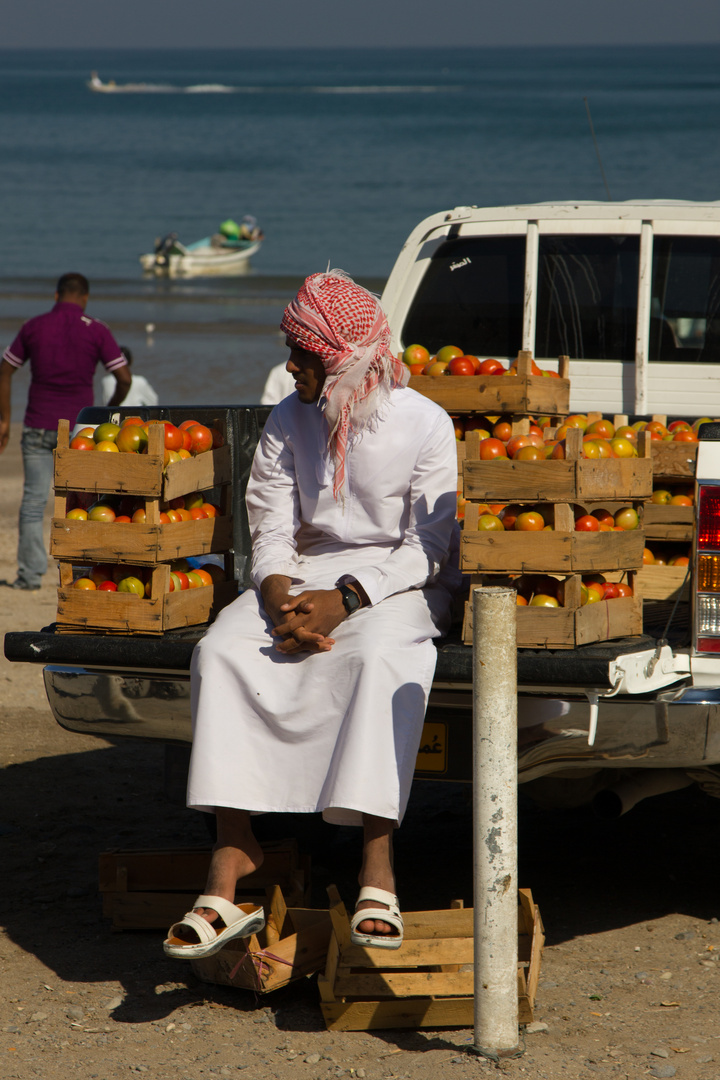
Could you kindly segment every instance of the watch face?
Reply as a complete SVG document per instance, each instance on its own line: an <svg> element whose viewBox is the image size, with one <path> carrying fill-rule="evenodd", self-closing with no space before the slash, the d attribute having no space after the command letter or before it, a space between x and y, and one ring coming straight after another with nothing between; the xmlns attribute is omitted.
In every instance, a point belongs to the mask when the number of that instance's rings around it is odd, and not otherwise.
<svg viewBox="0 0 720 1080"><path fill-rule="evenodd" d="M351 614L361 606L361 601L357 594L347 586L342 586L340 589L344 605L349 614Z"/></svg>

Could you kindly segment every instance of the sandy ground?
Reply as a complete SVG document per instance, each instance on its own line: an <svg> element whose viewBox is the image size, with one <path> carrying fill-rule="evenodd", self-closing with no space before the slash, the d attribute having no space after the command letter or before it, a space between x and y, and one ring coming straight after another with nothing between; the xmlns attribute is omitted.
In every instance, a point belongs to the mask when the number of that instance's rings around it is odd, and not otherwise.
<svg viewBox="0 0 720 1080"><path fill-rule="evenodd" d="M373 1080L491 1075L499 1069L509 1075L571 1080L678 1076L678 1080L720 1080L720 901L717 851L720 805L693 788L643 803L618 823L599 823L586 812L540 811L521 799L520 879L540 905L548 936L535 1019L541 1030L526 1034L524 1055L496 1066L470 1054L471 1030L334 1034L324 1030L314 980L305 980L267 997L199 983L185 964L164 959L157 932L113 932L102 915L97 887L97 856L104 849L193 845L207 841L201 816L169 804L162 792L163 747L102 741L64 732L54 721L45 702L40 669L0 661L1 759L0 847L3 871L0 954L0 1076L12 1078L107 1080L143 1073L156 1080L205 1080L244 1073L253 1080L354 1076ZM471 828L467 790L452 786L418 784L396 847L400 893L405 909L446 906L455 896L471 903ZM300 842L313 856L314 904L321 906L328 882L336 880L348 905L353 902L358 842L355 833L304 819L296 825ZM17 433L0 459L0 580L14 580L15 523L21 486ZM0 627L35 630L53 620L55 572L51 569L41 591L29 595L0 587Z"/></svg>

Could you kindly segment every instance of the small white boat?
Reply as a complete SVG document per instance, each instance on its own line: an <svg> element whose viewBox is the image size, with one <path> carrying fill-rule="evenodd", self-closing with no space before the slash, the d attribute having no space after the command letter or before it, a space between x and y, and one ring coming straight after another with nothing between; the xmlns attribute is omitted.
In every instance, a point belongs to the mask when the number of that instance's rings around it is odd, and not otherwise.
<svg viewBox="0 0 720 1080"><path fill-rule="evenodd" d="M154 252L139 256L144 272L173 277L211 275L234 276L249 272L249 260L261 247L263 236L252 219L243 219L252 222L253 227L246 230L251 233L250 238L228 236L222 230L210 237L206 237L187 246L181 243L174 232L156 241Z"/></svg>
<svg viewBox="0 0 720 1080"><path fill-rule="evenodd" d="M97 72L93 71L90 79L87 83L88 88L94 92L101 93L170 93L177 92L177 88L171 85L155 83L135 83L117 84L113 79L103 83Z"/></svg>

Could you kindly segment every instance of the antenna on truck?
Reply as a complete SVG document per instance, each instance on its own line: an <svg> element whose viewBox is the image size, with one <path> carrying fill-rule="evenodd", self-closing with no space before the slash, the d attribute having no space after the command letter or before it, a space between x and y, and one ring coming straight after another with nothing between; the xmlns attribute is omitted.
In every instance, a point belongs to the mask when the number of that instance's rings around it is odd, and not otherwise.
<svg viewBox="0 0 720 1080"><path fill-rule="evenodd" d="M604 170L597 140L593 124L588 98L584 97L584 101L586 110L591 133L601 173L607 196L608 201L612 201L609 187Z"/></svg>

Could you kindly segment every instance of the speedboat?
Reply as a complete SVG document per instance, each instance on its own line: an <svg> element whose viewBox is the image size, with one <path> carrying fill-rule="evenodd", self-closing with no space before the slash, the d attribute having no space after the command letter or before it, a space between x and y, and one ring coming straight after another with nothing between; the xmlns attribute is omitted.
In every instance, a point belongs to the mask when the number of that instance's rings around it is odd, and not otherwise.
<svg viewBox="0 0 720 1080"><path fill-rule="evenodd" d="M221 232L186 245L180 242L175 232L156 240L154 253L140 255L140 262L145 272L174 277L194 275L208 275L233 276L245 273L249 270L249 259L260 249L263 239L263 233L254 224L248 237L228 235L221 225Z"/></svg>
<svg viewBox="0 0 720 1080"><path fill-rule="evenodd" d="M114 80L102 81L97 72L93 71L87 85L90 90L97 93L169 93L176 92L177 88L171 85L155 83L133 83L117 84Z"/></svg>

